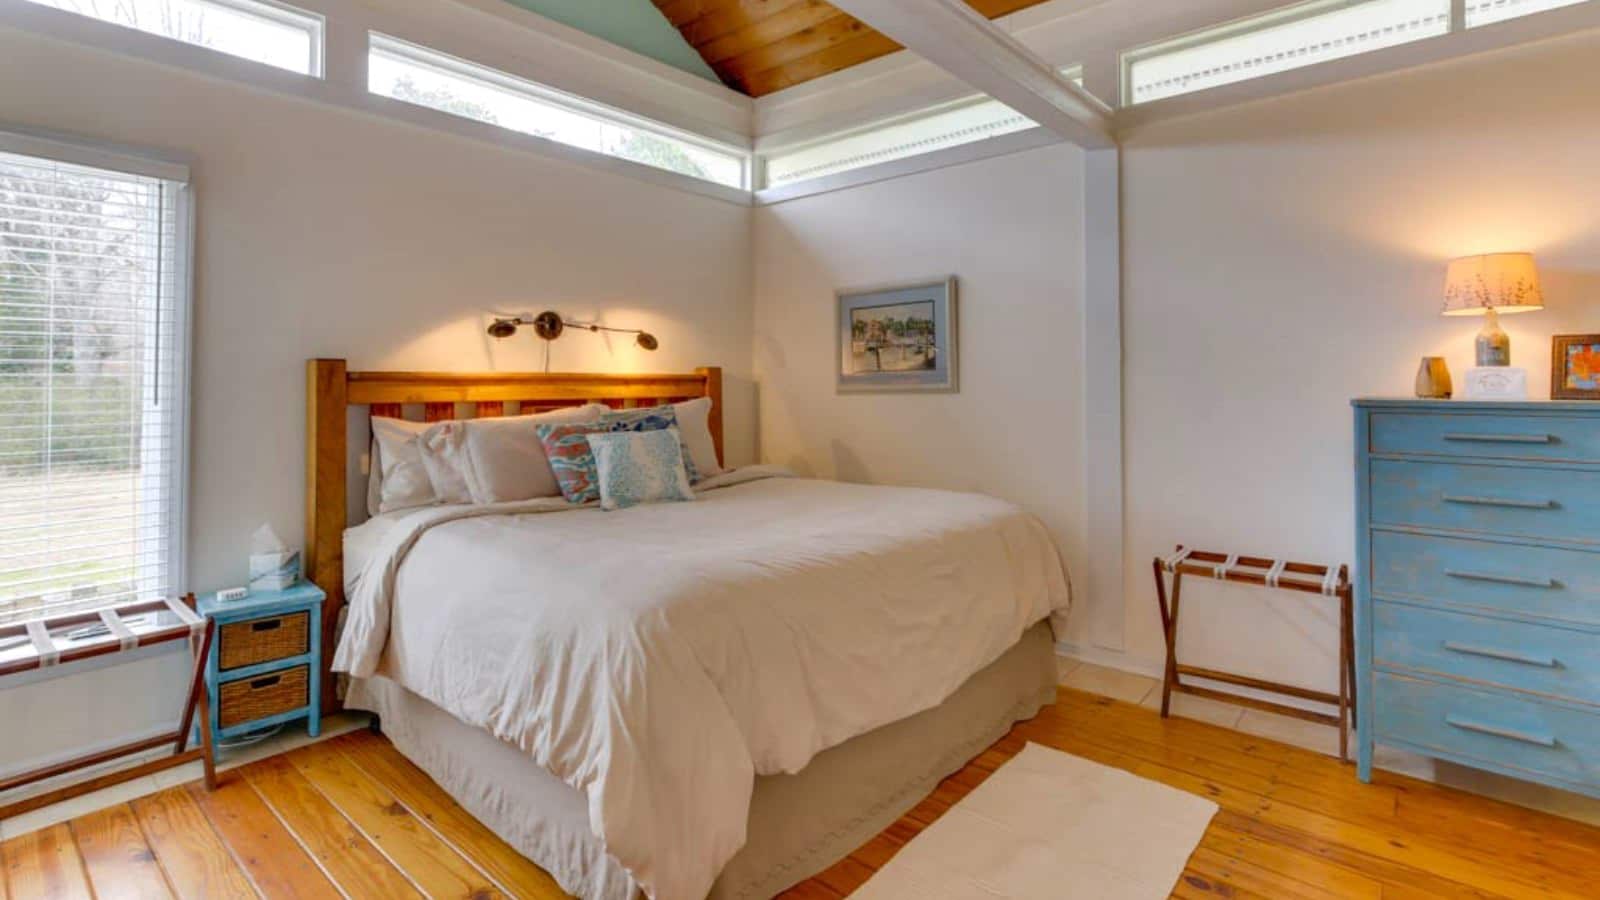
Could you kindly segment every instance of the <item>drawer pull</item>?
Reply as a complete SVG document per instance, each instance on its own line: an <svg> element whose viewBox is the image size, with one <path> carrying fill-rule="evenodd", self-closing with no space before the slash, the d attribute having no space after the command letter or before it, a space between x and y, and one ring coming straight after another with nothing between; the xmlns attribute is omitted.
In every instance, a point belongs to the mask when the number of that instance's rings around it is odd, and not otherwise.
<svg viewBox="0 0 1600 900"><path fill-rule="evenodd" d="M1444 641L1443 648L1451 652L1549 668L1555 668L1560 664L1557 659L1549 655L1534 655L1505 650L1464 644L1452 641Z"/></svg>
<svg viewBox="0 0 1600 900"><path fill-rule="evenodd" d="M1445 723L1458 729L1505 738L1543 747L1554 748L1557 744L1556 738L1550 735L1527 732L1473 721L1459 717L1453 714L1446 714Z"/></svg>
<svg viewBox="0 0 1600 900"><path fill-rule="evenodd" d="M1447 503L1527 509L1551 509L1557 506L1556 500L1523 500L1517 499L1467 495L1447 495L1442 498Z"/></svg>
<svg viewBox="0 0 1600 900"><path fill-rule="evenodd" d="M281 676L277 675L273 675L255 679L249 682L251 689L258 690L277 685L281 680Z"/></svg>
<svg viewBox="0 0 1600 900"><path fill-rule="evenodd" d="M251 628L252 632L263 632L276 630L282 627L283 623L283 619L271 619L259 621L252 623Z"/></svg>
<svg viewBox="0 0 1600 900"><path fill-rule="evenodd" d="M1556 436L1549 434L1487 434L1465 433L1447 433L1443 435L1445 441L1462 442L1532 444L1547 444L1554 443Z"/></svg>
<svg viewBox="0 0 1600 900"><path fill-rule="evenodd" d="M1544 578L1535 578L1468 571L1446 569L1443 574L1453 578L1502 584L1551 589L1557 587L1557 583L1554 579Z"/></svg>

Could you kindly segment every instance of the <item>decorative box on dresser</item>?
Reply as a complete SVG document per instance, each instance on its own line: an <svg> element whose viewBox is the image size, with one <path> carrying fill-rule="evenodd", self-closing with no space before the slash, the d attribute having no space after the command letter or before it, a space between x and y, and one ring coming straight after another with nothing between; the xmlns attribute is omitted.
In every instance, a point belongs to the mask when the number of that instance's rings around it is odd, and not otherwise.
<svg viewBox="0 0 1600 900"><path fill-rule="evenodd" d="M217 743L282 723L304 719L309 734L314 737L320 732L321 631L323 591L312 583L302 583L281 591L253 591L242 599L222 601L210 593L199 600L198 611L216 622L216 633L206 665L206 683L211 698L209 726Z"/></svg>
<svg viewBox="0 0 1600 900"><path fill-rule="evenodd" d="M1376 743L1600 797L1600 404L1365 399L1354 401L1357 468L1356 646L1358 674L1359 777L1370 780Z"/></svg>

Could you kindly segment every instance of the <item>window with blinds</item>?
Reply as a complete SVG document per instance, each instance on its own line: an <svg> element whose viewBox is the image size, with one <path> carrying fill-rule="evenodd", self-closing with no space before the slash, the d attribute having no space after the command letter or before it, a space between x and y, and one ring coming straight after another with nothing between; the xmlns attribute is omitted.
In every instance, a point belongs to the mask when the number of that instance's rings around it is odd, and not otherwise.
<svg viewBox="0 0 1600 900"><path fill-rule="evenodd" d="M1590 0L1466 0L1466 26L1472 28L1546 11L1579 4Z"/></svg>
<svg viewBox="0 0 1600 900"><path fill-rule="evenodd" d="M162 597L173 592L182 555L182 471L186 388L187 249L179 237L187 233L184 183L0 151L0 625L50 614Z"/></svg>
<svg viewBox="0 0 1600 900"><path fill-rule="evenodd" d="M1315 0L1125 54L1124 58L1124 103L1130 105L1170 97L1290 70L1449 33L1451 25L1451 0Z"/></svg>
<svg viewBox="0 0 1600 900"><path fill-rule="evenodd" d="M762 187L772 188L973 143L1036 127L1036 123L998 101L978 96L933 106L803 142L761 150L764 173ZM1083 87L1082 67L1071 66L1057 70L1063 77Z"/></svg>

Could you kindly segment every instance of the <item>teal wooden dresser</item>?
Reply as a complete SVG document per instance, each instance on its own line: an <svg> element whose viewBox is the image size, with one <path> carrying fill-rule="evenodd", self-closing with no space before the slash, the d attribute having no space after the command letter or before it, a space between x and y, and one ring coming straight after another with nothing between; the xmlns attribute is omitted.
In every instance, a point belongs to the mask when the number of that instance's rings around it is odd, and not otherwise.
<svg viewBox="0 0 1600 900"><path fill-rule="evenodd" d="M1504 403L1371 399L1354 401L1357 484L1356 644L1358 675L1358 763L1361 780L1370 780L1376 743L1600 797L1600 405L1575 402Z"/></svg>

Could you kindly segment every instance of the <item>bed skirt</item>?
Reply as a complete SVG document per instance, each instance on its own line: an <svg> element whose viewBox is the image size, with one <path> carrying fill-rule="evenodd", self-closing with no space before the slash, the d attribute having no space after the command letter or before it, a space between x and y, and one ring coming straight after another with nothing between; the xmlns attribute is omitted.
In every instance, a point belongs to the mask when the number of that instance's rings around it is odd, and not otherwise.
<svg viewBox="0 0 1600 900"><path fill-rule="evenodd" d="M712 900L764 900L820 872L862 845L926 797L941 779L959 769L1019 722L1055 700L1056 671L1052 633L1046 621L1027 631L1015 647L972 677L941 705L867 733L817 755L803 771L792 775L759 776L754 787L746 844L732 859L712 887ZM383 677L352 680L346 706L378 713L387 738L471 813L520 852L550 872L564 889L586 900L633 900L639 893L632 880L589 831L586 797L534 764L515 747L461 721Z"/></svg>

